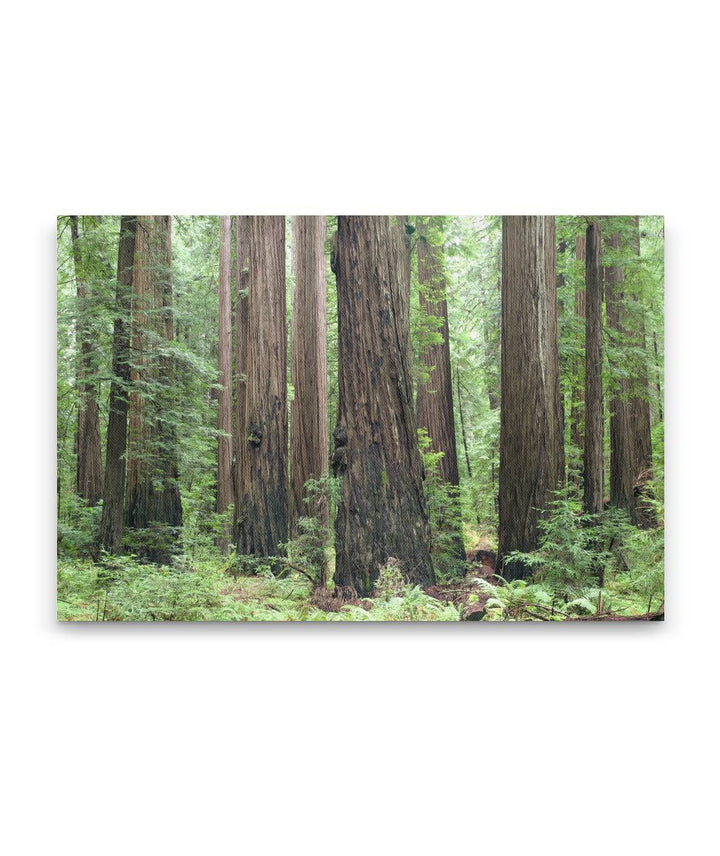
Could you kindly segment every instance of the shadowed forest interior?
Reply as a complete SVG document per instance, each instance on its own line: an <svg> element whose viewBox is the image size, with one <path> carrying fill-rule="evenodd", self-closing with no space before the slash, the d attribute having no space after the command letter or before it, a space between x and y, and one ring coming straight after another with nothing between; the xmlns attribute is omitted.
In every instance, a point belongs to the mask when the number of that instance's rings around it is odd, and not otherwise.
<svg viewBox="0 0 720 856"><path fill-rule="evenodd" d="M57 468L58 619L81 621L432 620L587 621L661 620L664 616L663 218L658 216L71 216L58 216Z"/></svg>

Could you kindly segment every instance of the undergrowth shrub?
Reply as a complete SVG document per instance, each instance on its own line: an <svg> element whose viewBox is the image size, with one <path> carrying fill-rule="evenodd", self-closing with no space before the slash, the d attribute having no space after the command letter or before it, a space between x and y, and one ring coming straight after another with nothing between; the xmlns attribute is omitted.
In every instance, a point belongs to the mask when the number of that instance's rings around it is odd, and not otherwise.
<svg viewBox="0 0 720 856"><path fill-rule="evenodd" d="M431 439L425 429L418 429L418 439L424 470L424 478L423 487L430 526L430 551L437 579L441 581L463 577L467 570L467 565L463 557L458 554L458 543L463 546L462 507L458 489L442 480L440 476L439 465L444 453L431 451Z"/></svg>
<svg viewBox="0 0 720 856"><path fill-rule="evenodd" d="M580 500L560 493L552 505L550 516L540 522L541 535L539 549L531 553L512 552L507 559L521 561L532 569L533 581L551 594L553 605L562 611L577 614L592 614L598 606L615 611L648 612L653 602L659 605L663 597L664 574L663 559L664 545L662 528L642 529L632 525L627 513L620 509L610 509L598 515L588 515L582 511Z"/></svg>

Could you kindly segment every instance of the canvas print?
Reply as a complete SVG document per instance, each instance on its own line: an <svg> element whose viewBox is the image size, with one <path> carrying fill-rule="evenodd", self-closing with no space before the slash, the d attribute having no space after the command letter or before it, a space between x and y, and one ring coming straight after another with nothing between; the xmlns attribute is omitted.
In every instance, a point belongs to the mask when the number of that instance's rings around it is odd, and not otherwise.
<svg viewBox="0 0 720 856"><path fill-rule="evenodd" d="M567 216L276 216L64 215L57 218L57 617L63 621L376 621L575 622L664 619L663 359L664 226L662 216L606 215Z"/></svg>

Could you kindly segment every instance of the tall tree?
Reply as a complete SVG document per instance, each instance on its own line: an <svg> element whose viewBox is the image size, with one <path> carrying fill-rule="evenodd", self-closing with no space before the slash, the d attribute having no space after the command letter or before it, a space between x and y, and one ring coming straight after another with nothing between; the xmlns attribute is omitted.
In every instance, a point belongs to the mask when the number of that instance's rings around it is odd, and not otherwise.
<svg viewBox="0 0 720 856"><path fill-rule="evenodd" d="M634 486L635 478L634 453L630 420L628 376L624 366L618 365L618 358L610 359L610 370L614 376L613 395L610 401L610 499L613 506L626 509L634 517ZM624 276L623 267L618 258L622 245L621 233L616 232L605 238L605 244L616 258L614 263L604 268L606 310L608 327L615 341L614 353L619 353L620 340L624 335L623 303L624 299Z"/></svg>
<svg viewBox="0 0 720 856"><path fill-rule="evenodd" d="M117 554L121 552L123 531L127 436L128 402L131 376L130 359L130 319L137 216L121 216L118 254L112 362L113 376L110 389L103 504L100 531L100 544L108 553Z"/></svg>
<svg viewBox="0 0 720 856"><path fill-rule="evenodd" d="M420 303L429 316L433 316L439 320L437 331L443 340L423 347L420 359L429 372L428 379L418 383L417 398L417 413L418 427L425 428L431 438L433 451L444 453L440 463L440 473L443 481L455 486L459 484L452 388L446 288L441 248L427 237L427 229L421 226L422 230L417 241L418 277L420 289Z"/></svg>
<svg viewBox="0 0 720 856"><path fill-rule="evenodd" d="M324 498L318 498L318 502L309 508L304 493L304 485L311 479L319 479L328 472L327 356L326 279L325 239L326 231L325 216L296 216L294 220L295 287L292 310L292 360L291 371L294 399L291 409L291 482L292 518L294 523L302 516L317 516L322 525L327 526L329 521L329 508Z"/></svg>
<svg viewBox="0 0 720 856"><path fill-rule="evenodd" d="M612 332L615 341L614 358L611 362L614 383L610 411L611 464L610 471L610 498L614 506L626 509L634 523L645 525L652 523L653 515L641 498L644 486L651 474L652 458L647 370L642 359L624 359L624 349L628 344L644 355L645 341L644 317L640 312L636 293L629 295L626 289L626 268L633 275L639 262L638 218L632 217L615 221L618 228L606 241L614 262L604 268L608 327Z"/></svg>
<svg viewBox="0 0 720 856"><path fill-rule="evenodd" d="M78 215L70 217L74 267L75 265L77 305L77 325L76 332L78 348L77 385L79 398L76 441L77 459L76 486L77 493L91 506L96 506L102 496L102 459L97 374L94 368L93 352L95 347L90 307L92 296L87 279L89 265L88 252L83 252L84 237L80 236ZM91 231L97 228L96 217L85 218Z"/></svg>
<svg viewBox="0 0 720 856"><path fill-rule="evenodd" d="M407 578L424 586L435 581L429 546L429 529L422 484L421 465L412 395L409 312L402 280L403 225L388 217L340 216L333 261L338 293L339 376L340 397L333 463L334 474L342 477L342 489L336 520L336 585L353 587L360 594L370 594L381 567L391 556L401 562Z"/></svg>
<svg viewBox="0 0 720 856"><path fill-rule="evenodd" d="M218 394L218 459L216 509L218 513L223 514L233 502L232 465L232 327L231 304L231 242L232 222L230 216L221 216L220 221L220 248L218 285L219 299L219 329L218 362L220 388ZM227 552L229 533L224 532L219 536L218 545L222 553Z"/></svg>
<svg viewBox="0 0 720 856"><path fill-rule="evenodd" d="M456 489L459 484L459 478L456 443L445 275L442 256L442 249L434 234L443 228L439 218L423 218L419 223L419 233L417 245L419 294L420 304L427 314L438 320L437 333L442 337L441 341L426 345L421 352L421 361L428 373L427 378L419 381L417 391L417 415L418 427L426 430L430 439L430 450L443 454L439 462L439 476L442 481ZM452 551L459 558L465 559L465 554L460 520L455 519L443 520L443 527L453 534Z"/></svg>
<svg viewBox="0 0 720 856"><path fill-rule="evenodd" d="M601 226L596 220L588 225L586 233L586 302L585 367L585 422L583 471L585 512L598 515L603 510L603 452L604 418L602 382L602 311L603 299Z"/></svg>
<svg viewBox="0 0 720 856"><path fill-rule="evenodd" d="M240 535L239 529L241 520L244 485L243 478L247 468L247 439L245 417L246 408L247 366L247 299L249 283L249 216L235 216L236 251L236 264L234 316L234 376L235 380L234 449L234 480L235 524L234 538L237 543Z"/></svg>
<svg viewBox="0 0 720 856"><path fill-rule="evenodd" d="M556 261L555 217L505 216L502 221L502 305L500 471L499 482L499 549L504 575L510 579L526 576L530 569L523 563L504 559L512 551L531 551L539 545L538 523L563 477L563 432L561 418L557 338Z"/></svg>
<svg viewBox="0 0 720 856"><path fill-rule="evenodd" d="M171 218L167 216L143 216L138 218L133 273L132 360L126 507L126 525L134 530L159 526L164 532L152 534L140 548L153 561L168 561L170 544L182 525L182 509L178 481L176 431L172 419L173 403L173 361L163 343L174 340L172 305L171 250Z"/></svg>
<svg viewBox="0 0 720 856"><path fill-rule="evenodd" d="M637 364L637 370L631 386L632 397L631 402L631 417L634 429L636 466L638 471L639 487L645 483L651 475L652 463L651 421L648 374L645 359L646 349L645 312L639 300L638 289L635 287L633 297L637 314L637 330L635 342L642 355ZM639 216L632 216L630 220L630 242L633 254L632 269L638 272L640 265L640 241Z"/></svg>
<svg viewBox="0 0 720 856"><path fill-rule="evenodd" d="M251 216L249 220L249 283L247 303L247 370L245 424L245 446L246 466L242 476L243 485L242 516L240 531L240 552L260 556L277 556L279 546L288 539L288 444L287 421L287 344L285 276L285 218L280 216Z"/></svg>
<svg viewBox="0 0 720 856"><path fill-rule="evenodd" d="M570 422L570 432L572 443L582 451L584 442L581 424L583 419L584 403L584 368L582 354L579 353L573 360L572 368ZM584 278L584 274L586 255L586 239L585 230L580 234L576 235L575 257L577 262L582 262L583 276L582 286L577 288L575 292L575 317L584 337L586 310L586 296Z"/></svg>

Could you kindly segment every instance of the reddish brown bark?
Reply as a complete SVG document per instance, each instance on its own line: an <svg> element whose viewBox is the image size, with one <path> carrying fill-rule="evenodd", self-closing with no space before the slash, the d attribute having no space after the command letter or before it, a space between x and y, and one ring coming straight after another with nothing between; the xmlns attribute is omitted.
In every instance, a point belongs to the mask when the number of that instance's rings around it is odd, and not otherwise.
<svg viewBox="0 0 720 856"><path fill-rule="evenodd" d="M426 429L431 440L431 450L444 453L438 467L443 482L456 486L459 482L453 403L446 288L440 248L427 240L425 235L420 233L417 245L418 267L418 278L420 289L420 304L428 314L441 320L437 331L442 337L442 342L423 347L420 359L429 372L427 381L418 383L417 400L417 415L418 427Z"/></svg>
<svg viewBox="0 0 720 856"><path fill-rule="evenodd" d="M399 561L408 579L423 586L434 582L428 523L422 486L421 465L412 395L409 313L402 275L404 238L401 225L387 217L360 217L338 217L338 232L333 264L338 290L339 366L340 400L332 469L342 480L342 491L336 521L336 586L350 586L363 595L371 592L381 567L392 557Z"/></svg>
<svg viewBox="0 0 720 856"><path fill-rule="evenodd" d="M585 361L585 422L583 472L584 494L584 510L590 514L600 514L603 508L603 449L604 423L602 377L602 315L603 293L601 253L601 231L599 223L594 222L587 226L586 239L586 306Z"/></svg>
<svg viewBox="0 0 720 856"><path fill-rule="evenodd" d="M235 216L236 251L235 266L234 346L235 411L234 416L234 454L233 473L235 510L234 523L234 540L238 542L244 486L243 480L247 467L247 451L245 415L246 409L247 345L247 297L249 281L249 216Z"/></svg>
<svg viewBox="0 0 720 856"><path fill-rule="evenodd" d="M73 255L76 276L77 316L76 332L78 351L77 385L79 397L76 442L77 459L76 490L89 506L96 506L102 497L103 481L98 389L93 361L93 352L95 345L89 307L92 297L86 278L87 263L79 230L79 217L74 215L70 217ZM91 230L97 227L96 218L85 218Z"/></svg>
<svg viewBox="0 0 720 856"><path fill-rule="evenodd" d="M306 500L304 486L310 479L317 480L328 472L327 358L326 279L325 237L326 227L325 217L299 216L294 218L295 287L292 311L292 363L291 367L294 398L291 409L291 492L293 525L299 517L316 516L323 526L327 526L329 521L328 503L321 496L311 505Z"/></svg>
<svg viewBox="0 0 720 856"><path fill-rule="evenodd" d="M117 269L116 304L113 335L113 377L110 390L103 505L100 529L100 544L108 553L119 554L122 548L126 464L128 401L131 375L130 364L130 319L137 216L123 216L121 219Z"/></svg>
<svg viewBox="0 0 720 856"><path fill-rule="evenodd" d="M242 502L239 552L261 556L275 556L288 538L288 443L287 420L287 349L285 271L285 217L269 216L249 216L249 280L247 304L247 370L244 444L245 466L242 475Z"/></svg>
<svg viewBox="0 0 720 856"><path fill-rule="evenodd" d="M511 579L529 575L529 569L524 562L505 560L511 551L529 552L537 548L539 541L538 523L552 499L552 492L562 483L563 435L561 419L557 342L556 260L555 221L553 217L505 216L503 221L500 472L499 485L499 549L504 575Z"/></svg>
<svg viewBox="0 0 720 856"><path fill-rule="evenodd" d="M162 535L150 535L141 549L152 561L168 562L170 544L177 536L182 525L182 509L179 489L175 429L169 417L172 404L173 360L161 352L162 340L170 341L174 339L172 308L171 251L171 218L167 216L144 216L138 218L133 272L132 387L130 403L126 509L126 525L134 529L162 528Z"/></svg>

